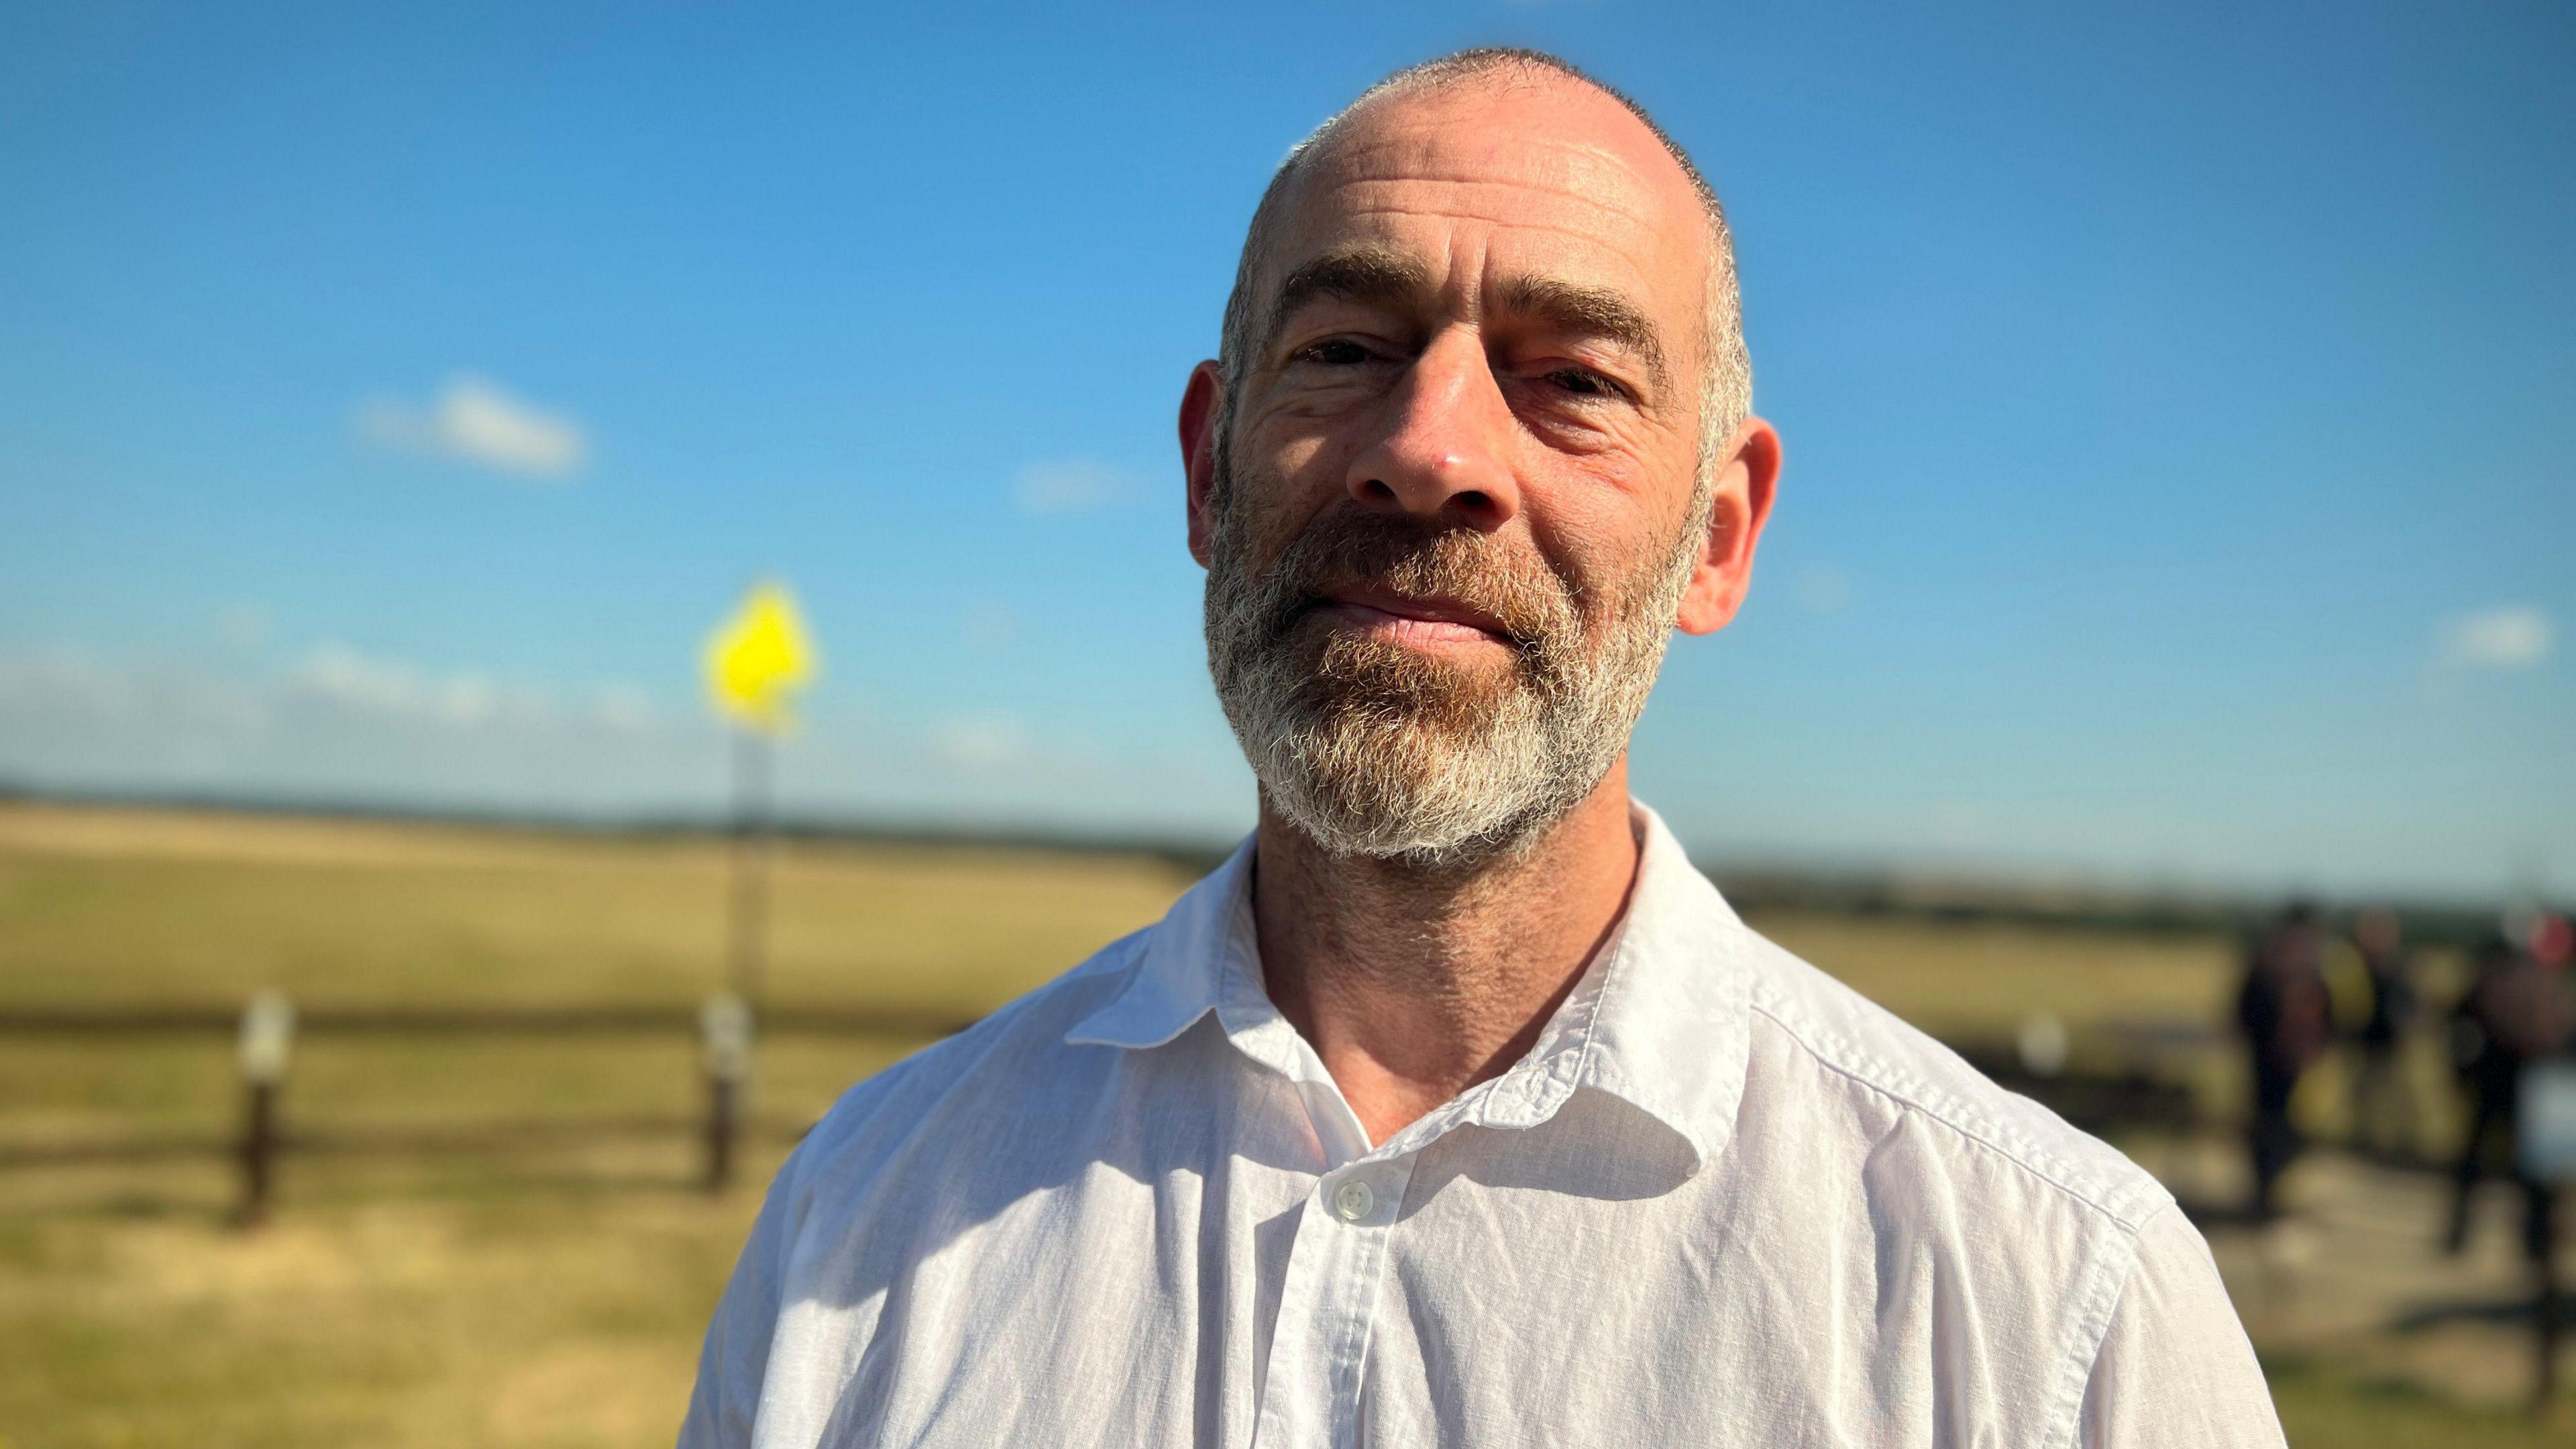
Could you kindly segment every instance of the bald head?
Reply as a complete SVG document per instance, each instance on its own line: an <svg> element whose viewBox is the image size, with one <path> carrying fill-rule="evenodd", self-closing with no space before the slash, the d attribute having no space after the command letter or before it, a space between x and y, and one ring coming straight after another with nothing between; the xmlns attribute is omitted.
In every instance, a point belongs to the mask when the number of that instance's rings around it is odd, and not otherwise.
<svg viewBox="0 0 2576 1449"><path fill-rule="evenodd" d="M1723 443L1751 413L1749 358L1743 341L1739 290L1730 231L1719 198L1685 150L1636 102L1555 56L1519 48L1483 48L1444 56L1401 70L1371 87L1296 146L1271 177L1249 226L1223 323L1219 363L1231 394L1292 296L1284 295L1296 278L1280 274L1282 235L1294 229L1298 208L1319 178L1331 176L1351 155L1384 144L1382 123L1395 108L1506 109L1513 95L1537 89L1574 92L1592 105L1550 107L1549 120L1565 135L1546 137L1506 128L1494 144L1569 142L1626 150L1631 170L1640 170L1638 151L1658 152L1667 174L1638 178L1678 188L1699 220L1702 334L1698 340L1699 466L1705 474ZM1566 175L1570 187L1595 178Z"/></svg>

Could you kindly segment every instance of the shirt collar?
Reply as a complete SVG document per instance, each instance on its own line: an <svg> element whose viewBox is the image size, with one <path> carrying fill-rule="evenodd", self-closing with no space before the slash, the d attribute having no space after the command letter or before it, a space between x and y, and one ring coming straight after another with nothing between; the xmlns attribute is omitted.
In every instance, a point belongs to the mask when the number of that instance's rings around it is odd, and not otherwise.
<svg viewBox="0 0 2576 1449"><path fill-rule="evenodd" d="M1218 868L1191 887L1145 935L1122 987L1102 1006L1075 1024L1066 1042L1143 1049L1168 1044L1231 992L1261 991L1249 890L1255 838L1248 836Z"/></svg>
<svg viewBox="0 0 2576 1449"><path fill-rule="evenodd" d="M1541 1093L1532 1123L1551 1113L1575 1087L1590 1087L1625 1101L1672 1129L1691 1147L1694 1173L1723 1150L1733 1130L1749 1067L1752 964L1747 955L1747 928L1654 811L1632 803L1643 844L1638 877L1618 935L1596 959L1522 1067L1571 1055L1570 1082L1563 1093ZM1576 1002L1588 1000L1587 1019L1577 1020Z"/></svg>
<svg viewBox="0 0 2576 1449"><path fill-rule="evenodd" d="M1463 1094L1382 1145L1396 1151L1464 1123L1504 1129L1532 1127L1551 1117L1580 1088L1591 1088L1626 1102L1674 1131L1690 1147L1693 1173L1724 1148L1741 1101L1749 1055L1749 964L1742 953L1745 927L1653 810L1631 805L1643 843L1639 870L1623 920L1528 1054L1501 1077ZM1145 1050L1168 1043L1212 1010L1232 1035L1273 1014L1262 988L1249 897L1254 841L1248 837L1219 868L1192 887L1147 935L1119 991L1069 1031L1066 1041Z"/></svg>

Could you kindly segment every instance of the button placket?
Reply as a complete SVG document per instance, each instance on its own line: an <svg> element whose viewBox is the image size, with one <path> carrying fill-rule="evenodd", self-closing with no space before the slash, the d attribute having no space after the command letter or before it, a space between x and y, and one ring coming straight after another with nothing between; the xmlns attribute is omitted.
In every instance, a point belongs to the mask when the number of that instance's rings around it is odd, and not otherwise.
<svg viewBox="0 0 2576 1449"><path fill-rule="evenodd" d="M1404 1158L1363 1162L1319 1178L1304 1207L1283 1286L1255 1437L1260 1449L1338 1449L1355 1443L1369 1341L1396 1214L1412 1168L1409 1153Z"/></svg>

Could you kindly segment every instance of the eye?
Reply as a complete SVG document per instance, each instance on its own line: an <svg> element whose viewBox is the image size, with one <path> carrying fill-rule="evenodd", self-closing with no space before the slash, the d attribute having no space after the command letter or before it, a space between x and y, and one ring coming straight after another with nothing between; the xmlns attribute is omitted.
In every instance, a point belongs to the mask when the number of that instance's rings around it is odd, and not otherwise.
<svg viewBox="0 0 2576 1449"><path fill-rule="evenodd" d="M1584 368L1559 368L1545 375L1545 380L1573 395L1584 397L1611 397L1621 395L1617 385L1601 375Z"/></svg>
<svg viewBox="0 0 2576 1449"><path fill-rule="evenodd" d="M1295 354L1295 360L1336 367L1361 365L1371 359L1367 349L1358 343L1347 339L1336 338L1326 340L1306 347Z"/></svg>

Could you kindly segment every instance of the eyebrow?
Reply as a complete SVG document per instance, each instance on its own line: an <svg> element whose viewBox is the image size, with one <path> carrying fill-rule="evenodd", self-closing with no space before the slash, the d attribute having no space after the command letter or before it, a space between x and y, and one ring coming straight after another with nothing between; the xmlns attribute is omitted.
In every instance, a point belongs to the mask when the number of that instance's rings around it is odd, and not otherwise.
<svg viewBox="0 0 2576 1449"><path fill-rule="evenodd" d="M1667 384L1667 365L1660 337L1643 311L1617 290L1548 277L1520 277L1501 283L1498 300L1504 312L1534 319L1561 333L1604 340L1636 354L1657 390ZM1429 291L1429 272L1420 262L1388 249L1363 246L1331 252L1300 264L1283 280L1269 310L1264 333L1265 347L1300 309L1324 297L1358 303L1395 303Z"/></svg>
<svg viewBox="0 0 2576 1449"><path fill-rule="evenodd" d="M1666 361L1658 332L1642 310L1616 290L1545 277L1524 277L1507 280L1499 287L1499 300L1505 312L1531 317L1562 333L1605 340L1637 354L1652 384L1660 390L1667 381Z"/></svg>
<svg viewBox="0 0 2576 1449"><path fill-rule="evenodd" d="M1264 334L1265 347L1297 312L1316 300L1327 298L1360 303L1389 303L1420 295L1429 290L1429 271L1418 262L1393 251L1374 247L1357 247L1325 254L1298 265L1283 281L1269 311Z"/></svg>

